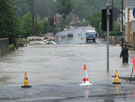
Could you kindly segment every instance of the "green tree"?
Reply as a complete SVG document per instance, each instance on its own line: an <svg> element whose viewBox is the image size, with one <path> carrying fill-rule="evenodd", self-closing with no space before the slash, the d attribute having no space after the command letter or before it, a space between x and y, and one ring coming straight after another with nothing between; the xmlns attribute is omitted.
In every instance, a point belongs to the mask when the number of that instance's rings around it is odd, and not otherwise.
<svg viewBox="0 0 135 102"><path fill-rule="evenodd" d="M68 15L74 8L73 4L73 0L59 0L61 5L59 9L59 11L61 14Z"/></svg>
<svg viewBox="0 0 135 102"><path fill-rule="evenodd" d="M25 14L20 20L21 24L21 37L27 37L31 35L32 35L32 25L31 21L32 23L32 18L31 13L29 13Z"/></svg>
<svg viewBox="0 0 135 102"><path fill-rule="evenodd" d="M44 20L43 23L43 33L46 33L50 31L50 25L48 21L46 20Z"/></svg>
<svg viewBox="0 0 135 102"><path fill-rule="evenodd" d="M29 13L25 14L20 20L21 24L21 30L22 34L21 32L21 37L25 37L32 36L32 17L31 13ZM50 29L49 22L47 20L43 20L39 17L41 16L37 16L35 22L36 20L35 25L36 35L39 36L42 34L47 32L51 30Z"/></svg>
<svg viewBox="0 0 135 102"><path fill-rule="evenodd" d="M44 25L44 20L41 19L40 16L37 16L35 21L35 25L36 35L39 36L43 33Z"/></svg>
<svg viewBox="0 0 135 102"><path fill-rule="evenodd" d="M14 8L14 7L11 0L0 0L0 38L5 38L5 37L9 38L9 42L10 44L12 43L16 45L16 39L18 38L19 30L19 22L18 20L15 12L16 8Z"/></svg>
<svg viewBox="0 0 135 102"><path fill-rule="evenodd" d="M99 28L99 25L101 21L101 13L97 13L89 17L88 18L88 19L91 25L97 29Z"/></svg>
<svg viewBox="0 0 135 102"><path fill-rule="evenodd" d="M121 35L120 30L120 24L115 21L114 20L114 24L113 29L110 33L111 36L114 36Z"/></svg>
<svg viewBox="0 0 135 102"><path fill-rule="evenodd" d="M59 9L59 13L63 15L63 19L66 20L67 15L72 11L73 11L74 7L73 0L59 0L60 4ZM65 21L64 24L66 23Z"/></svg>
<svg viewBox="0 0 135 102"><path fill-rule="evenodd" d="M15 7L17 8L16 12L19 17L23 16L27 13L30 12L31 7L32 3L32 0L11 0L14 1Z"/></svg>

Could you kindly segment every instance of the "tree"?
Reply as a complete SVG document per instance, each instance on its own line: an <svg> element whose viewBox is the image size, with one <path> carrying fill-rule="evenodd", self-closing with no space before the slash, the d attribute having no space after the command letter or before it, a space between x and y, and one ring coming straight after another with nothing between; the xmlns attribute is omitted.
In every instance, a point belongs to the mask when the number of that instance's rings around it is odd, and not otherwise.
<svg viewBox="0 0 135 102"><path fill-rule="evenodd" d="M21 24L20 22L21 28L21 37L25 37L32 36L32 17L31 13L28 13L24 15L20 20ZM51 30L50 29L49 22L48 21L43 19L43 20L39 17L41 16L37 16L37 18L35 19L37 19L35 23L37 23L35 25L36 33L37 31L36 35L39 36L42 34L47 32Z"/></svg>
<svg viewBox="0 0 135 102"><path fill-rule="evenodd" d="M48 21L46 20L44 20L43 25L43 33L46 33L50 31L50 25Z"/></svg>
<svg viewBox="0 0 135 102"><path fill-rule="evenodd" d="M73 0L60 0L61 7L60 5L59 11L61 14L68 15L74 8L73 4Z"/></svg>
<svg viewBox="0 0 135 102"><path fill-rule="evenodd" d="M72 11L73 11L74 7L73 2L73 0L59 0L60 4L59 9L59 13L63 15L63 19L66 20L66 16ZM65 23L64 22L64 24L65 24Z"/></svg>
<svg viewBox="0 0 135 102"><path fill-rule="evenodd" d="M19 22L15 13L16 8L14 8L14 7L11 0L0 0L0 38L5 38L5 37L9 38L9 42L10 44L12 43L16 45L16 39L18 38L19 30Z"/></svg>
<svg viewBox="0 0 135 102"><path fill-rule="evenodd" d="M101 21L101 13L97 13L89 17L88 18L89 21L92 26L98 29L99 25Z"/></svg>
<svg viewBox="0 0 135 102"><path fill-rule="evenodd" d="M114 24L113 29L110 33L111 36L116 36L121 35L120 30L120 24L115 21L114 20Z"/></svg>
<svg viewBox="0 0 135 102"><path fill-rule="evenodd" d="M32 23L32 18L31 13L28 13L24 15L20 20L21 24L20 22L21 26L21 37L28 37L28 36L32 35L32 25L31 21Z"/></svg>

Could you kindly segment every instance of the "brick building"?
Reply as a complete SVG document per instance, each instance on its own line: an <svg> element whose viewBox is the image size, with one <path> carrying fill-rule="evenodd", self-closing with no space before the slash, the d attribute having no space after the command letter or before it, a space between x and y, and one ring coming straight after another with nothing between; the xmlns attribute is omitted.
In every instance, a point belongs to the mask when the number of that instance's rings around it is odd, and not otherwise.
<svg viewBox="0 0 135 102"><path fill-rule="evenodd" d="M135 0L126 0L125 3L125 39L128 44L133 47L135 47L135 17L133 17L133 8L135 8Z"/></svg>

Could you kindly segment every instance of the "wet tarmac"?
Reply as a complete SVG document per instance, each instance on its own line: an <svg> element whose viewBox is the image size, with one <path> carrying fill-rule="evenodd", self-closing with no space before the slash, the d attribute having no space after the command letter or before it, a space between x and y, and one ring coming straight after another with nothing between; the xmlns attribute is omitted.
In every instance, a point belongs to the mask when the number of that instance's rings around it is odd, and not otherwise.
<svg viewBox="0 0 135 102"><path fill-rule="evenodd" d="M121 48L119 45L114 46L110 45L110 71L111 72L107 73L106 62L106 45L103 39L98 38L97 43L93 43L85 44L86 43L78 44L68 44L46 45L33 45L21 48L11 53L0 58L0 102L134 102L135 98L135 82L130 83L124 80L120 80L122 84L120 85L113 85L114 78L110 76L115 75L115 70L118 69L119 75L122 76L130 76L132 67L131 59L134 55L134 51L130 51L129 64L122 64L122 59L118 56L120 56ZM86 64L90 82L94 85L87 87L80 87L80 85L84 76L83 65ZM21 87L24 81L24 72L27 72L30 85L33 87L29 89L22 89Z"/></svg>

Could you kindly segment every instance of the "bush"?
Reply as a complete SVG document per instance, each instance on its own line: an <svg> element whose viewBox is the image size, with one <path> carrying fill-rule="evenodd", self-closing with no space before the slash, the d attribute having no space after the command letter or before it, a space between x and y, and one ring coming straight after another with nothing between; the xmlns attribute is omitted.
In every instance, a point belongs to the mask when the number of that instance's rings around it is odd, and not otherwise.
<svg viewBox="0 0 135 102"><path fill-rule="evenodd" d="M10 49L15 47L15 45L14 44L10 44L9 47Z"/></svg>

